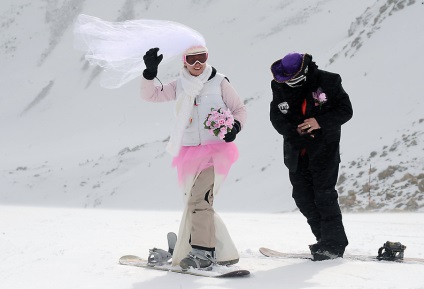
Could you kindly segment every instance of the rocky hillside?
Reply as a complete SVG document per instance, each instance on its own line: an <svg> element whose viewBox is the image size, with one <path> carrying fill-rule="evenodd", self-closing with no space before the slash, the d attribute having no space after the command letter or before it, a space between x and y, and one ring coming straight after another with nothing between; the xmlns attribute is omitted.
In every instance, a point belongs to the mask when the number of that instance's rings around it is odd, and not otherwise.
<svg viewBox="0 0 424 289"><path fill-rule="evenodd" d="M411 125L410 129L399 133L402 137L395 139L393 143L372 151L368 156L360 157L356 160L341 168L341 172L337 186L340 194L340 202L344 211L424 211L424 119L420 119Z"/></svg>

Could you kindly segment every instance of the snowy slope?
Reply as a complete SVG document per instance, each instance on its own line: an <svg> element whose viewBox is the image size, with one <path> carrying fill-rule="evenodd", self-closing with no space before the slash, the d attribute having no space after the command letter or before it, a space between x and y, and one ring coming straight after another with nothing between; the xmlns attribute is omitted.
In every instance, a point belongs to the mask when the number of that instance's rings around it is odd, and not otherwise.
<svg viewBox="0 0 424 289"><path fill-rule="evenodd" d="M268 108L271 98L269 65L289 51L311 52L319 67L342 74L344 87L351 97L354 107L354 117L343 129L341 174L349 178L341 188L341 201L349 200L342 206L359 211L369 205L366 174L371 164L374 176L392 166L401 165L407 169L394 179L381 180L371 184L376 195L383 194L407 173L418 179L384 200L384 209L398 208L422 211L423 134L422 123L424 107L422 74L424 41L419 37L424 5L418 1L359 0L354 3L334 0L308 1L205 1L141 1L129 0L107 1L105 5L89 0L48 1L6 0L0 4L0 56L2 60L0 84L2 88L0 99L0 171L0 203L12 204L151 209L178 209L182 206L170 157L164 153L165 142L169 135L173 104L151 104L139 100L138 78L115 91L99 87L100 70L87 64L81 53L72 48L72 25L76 16L82 13L113 21L144 18L178 21L194 28L205 36L210 52L210 63L228 76L247 104L249 118L244 131L236 138L241 154L217 200L217 207L227 211L248 211L273 212L294 210L287 171L282 162L281 138L273 129L268 120ZM387 150L380 164L375 164L376 158L368 157L375 152L380 155L384 149L403 139L405 134L414 139L415 146L399 146L396 151ZM176 63L160 68L159 77L165 82L175 77L181 64ZM379 207L382 202L380 196L372 199ZM357 200L352 204L352 193Z"/></svg>

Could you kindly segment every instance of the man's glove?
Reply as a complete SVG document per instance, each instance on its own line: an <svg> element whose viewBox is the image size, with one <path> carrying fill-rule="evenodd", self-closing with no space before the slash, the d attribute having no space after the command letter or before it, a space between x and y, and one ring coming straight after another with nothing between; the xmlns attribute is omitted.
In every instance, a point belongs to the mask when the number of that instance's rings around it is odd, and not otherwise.
<svg viewBox="0 0 424 289"><path fill-rule="evenodd" d="M237 133L239 133L241 129L241 126L239 121L235 120L234 123L233 128L228 132L226 133L224 138L225 142L231 142L235 140Z"/></svg>
<svg viewBox="0 0 424 289"><path fill-rule="evenodd" d="M143 72L143 75L145 79L152 80L157 76L158 69L158 65L159 65L163 58L162 54L158 56L158 54L159 48L150 48L146 53L143 57L143 58L146 68Z"/></svg>

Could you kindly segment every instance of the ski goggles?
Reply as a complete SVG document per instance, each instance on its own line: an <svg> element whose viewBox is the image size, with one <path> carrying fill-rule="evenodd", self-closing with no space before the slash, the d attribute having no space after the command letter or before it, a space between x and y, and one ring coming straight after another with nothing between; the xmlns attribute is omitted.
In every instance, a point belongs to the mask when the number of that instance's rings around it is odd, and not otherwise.
<svg viewBox="0 0 424 289"><path fill-rule="evenodd" d="M303 85L306 81L306 75L302 75L298 77L297 77L285 82L288 86L293 87L299 87Z"/></svg>
<svg viewBox="0 0 424 289"><path fill-rule="evenodd" d="M200 64L204 64L207 61L208 57L208 53L202 52L203 53L195 54L185 55L184 58L184 62L190 65L190 66L194 66L198 61Z"/></svg>

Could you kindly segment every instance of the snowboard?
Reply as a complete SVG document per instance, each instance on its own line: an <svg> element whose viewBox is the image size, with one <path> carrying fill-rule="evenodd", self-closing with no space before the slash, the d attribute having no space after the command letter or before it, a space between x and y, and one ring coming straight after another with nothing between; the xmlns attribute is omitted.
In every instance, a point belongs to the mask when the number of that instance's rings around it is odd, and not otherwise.
<svg viewBox="0 0 424 289"><path fill-rule="evenodd" d="M195 269L191 268L187 270L183 270L180 266L173 266L169 263L162 265L158 265L152 266L148 264L147 260L134 255L126 255L119 258L119 263L122 265L134 266L139 267L156 270L166 271L176 273L186 274L195 276L208 277L219 278L238 277L247 276L251 273L247 270L243 270L233 267L222 266L216 265L218 266L207 267L211 270L203 269Z"/></svg>
<svg viewBox="0 0 424 289"><path fill-rule="evenodd" d="M347 260L360 261L372 261L385 262L408 263L418 264L420 263L424 265L424 258L405 258L398 260L391 261L383 260L379 260L376 256L362 255L353 255L345 254L343 259ZM305 259L312 260L312 255L308 253L287 253L278 251L263 247L262 246L259 250L261 254L267 257L280 258L286 258Z"/></svg>
<svg viewBox="0 0 424 289"><path fill-rule="evenodd" d="M177 241L177 236L174 232L170 232L167 234L168 248L168 252L155 248L151 250L148 260L134 255L127 255L123 256L118 260L121 265L135 266L150 269L165 271L190 275L206 277L222 278L247 276L251 273L247 270L242 270L235 267L219 266L221 265L212 266L205 269L192 269L184 270L179 266L172 266L170 261Z"/></svg>

